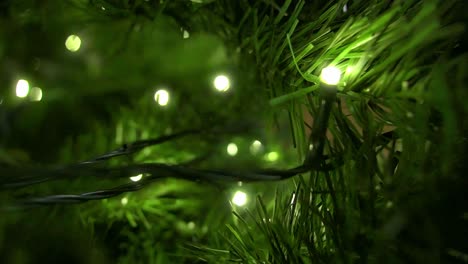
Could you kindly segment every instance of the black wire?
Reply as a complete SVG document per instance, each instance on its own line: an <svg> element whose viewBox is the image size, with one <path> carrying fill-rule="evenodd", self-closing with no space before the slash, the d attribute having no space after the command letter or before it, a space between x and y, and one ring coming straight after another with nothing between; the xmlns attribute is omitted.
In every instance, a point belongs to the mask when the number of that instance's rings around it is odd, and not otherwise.
<svg viewBox="0 0 468 264"><path fill-rule="evenodd" d="M229 171L201 170L176 165L156 164L146 164L142 165L135 165L131 168L114 168L108 169L108 173L118 172L120 173L124 170L138 170L146 175L143 179L138 182L132 182L114 188L79 194L69 194L51 195L43 197L31 198L19 201L13 206L6 208L8 210L17 210L46 205L59 204L74 204L114 197L124 193L137 191L154 181L165 178L178 178L186 180L199 182L218 183L235 182L242 181L246 182L257 181L273 181L286 179L308 170L307 168L301 166L288 170L263 170L256 173L235 172ZM128 173L123 173L128 176Z"/></svg>
<svg viewBox="0 0 468 264"><path fill-rule="evenodd" d="M0 190L23 187L41 183L48 181L62 179L75 179L80 176L87 175L91 173L96 175L104 173L97 168L89 167L116 157L130 155L143 149L146 147L164 143L168 141L181 138L190 135L201 133L201 130L186 130L174 134L166 135L153 139L136 141L129 144L124 144L122 147L99 156L82 162L55 169L33 168L26 169L18 168L7 168L3 169L3 175L11 175L13 176L0 178ZM34 176L29 176L30 174L34 174ZM22 175L27 174L27 176Z"/></svg>
<svg viewBox="0 0 468 264"><path fill-rule="evenodd" d="M0 182L0 189L17 188L52 180L61 179L73 179L86 175L101 175L112 178L130 177L137 174L145 174L144 178L138 182L129 183L110 189L78 194L68 194L52 195L36 198L31 198L20 201L10 209L30 208L35 206L57 204L73 204L113 197L128 192L137 191L153 181L164 178L178 178L198 182L202 181L214 183L219 182L233 182L274 181L283 180L313 170L331 170L342 164L342 160L338 159L324 166L327 157L323 156L323 151L326 138L325 134L327 129L332 105L336 98L336 88L332 87L322 86L321 101L318 116L314 122L309 142L313 146L303 164L297 167L285 170L269 169L264 169L253 172L246 171L204 170L197 169L182 165L171 165L155 163L131 165L123 167L103 168L95 167L103 162L119 156L129 155L148 147L193 134L199 134L201 130L189 130L169 135L162 136L156 139L136 141L130 144L125 144L119 148L97 157L63 168L51 170L37 169L35 176L11 177Z"/></svg>
<svg viewBox="0 0 468 264"><path fill-rule="evenodd" d="M315 167L319 166L323 159L322 157L325 144L326 140L326 133L328 125L328 122L333 104L335 102L337 90L335 86L331 86L323 84L321 84L320 98L320 106L318 114L314 121L309 140L309 150L308 154L304 163L306 166Z"/></svg>
<svg viewBox="0 0 468 264"><path fill-rule="evenodd" d="M172 140L184 137L193 134L197 134L201 132L200 130L188 130L180 132L174 134L162 136L158 138L154 139L144 140L140 140L129 144L125 144L121 147L115 150L89 160L78 163L80 164L88 164L108 160L115 157L120 156L132 154L143 149L143 148L163 143Z"/></svg>

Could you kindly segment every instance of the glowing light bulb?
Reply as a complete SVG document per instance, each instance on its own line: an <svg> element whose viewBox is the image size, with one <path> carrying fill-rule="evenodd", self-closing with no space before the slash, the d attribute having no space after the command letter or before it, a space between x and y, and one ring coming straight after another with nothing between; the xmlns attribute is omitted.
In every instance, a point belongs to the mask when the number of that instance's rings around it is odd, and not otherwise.
<svg viewBox="0 0 468 264"><path fill-rule="evenodd" d="M158 104L162 106L166 106L168 104L169 100L169 92L163 89L159 89L161 90L156 91L154 95L154 99Z"/></svg>
<svg viewBox="0 0 468 264"><path fill-rule="evenodd" d="M237 191L234 195L232 199L232 201L235 205L240 206L242 206L246 204L247 202L247 195L246 193L241 191Z"/></svg>
<svg viewBox="0 0 468 264"><path fill-rule="evenodd" d="M121 200L121 203L124 207L128 202L128 198L127 197L123 197Z"/></svg>
<svg viewBox="0 0 468 264"><path fill-rule="evenodd" d="M18 81L16 87L16 93L17 97L23 98L27 96L29 92L29 85L28 81L22 79Z"/></svg>
<svg viewBox="0 0 468 264"><path fill-rule="evenodd" d="M190 36L189 32L185 30L183 32L183 39L188 39Z"/></svg>
<svg viewBox="0 0 468 264"><path fill-rule="evenodd" d="M224 75L218 75L214 80L214 82L213 82L216 89L217 90L221 92L223 92L227 91L230 87L230 81L228 77Z"/></svg>
<svg viewBox="0 0 468 264"><path fill-rule="evenodd" d="M195 223L192 221L191 221L187 223L187 228L191 230L195 229Z"/></svg>
<svg viewBox="0 0 468 264"><path fill-rule="evenodd" d="M227 147L227 153L231 156L235 156L238 152L238 148L236 144L234 143L229 143Z"/></svg>
<svg viewBox="0 0 468 264"><path fill-rule="evenodd" d="M260 152L261 148L262 148L262 144L259 140L255 140L251 145L250 147L250 151L252 154L256 154L256 153Z"/></svg>
<svg viewBox="0 0 468 264"><path fill-rule="evenodd" d="M274 152L270 152L266 154L266 160L272 162L277 161L279 157L279 156L278 152L276 152L272 151Z"/></svg>
<svg viewBox="0 0 468 264"><path fill-rule="evenodd" d="M338 68L331 66L330 66L323 69L322 70L321 75L320 77L322 82L329 85L334 85L338 84L341 78L341 70L338 69Z"/></svg>
<svg viewBox="0 0 468 264"><path fill-rule="evenodd" d="M30 92L30 96L31 100L36 101L40 101L42 98L42 92L41 88L37 87L33 87Z"/></svg>
<svg viewBox="0 0 468 264"><path fill-rule="evenodd" d="M76 35L71 35L69 36L68 36L65 42L65 45L68 50L72 52L75 52L79 50L81 45L81 39Z"/></svg>
<svg viewBox="0 0 468 264"><path fill-rule="evenodd" d="M130 178L131 181L136 182L140 181L142 179L143 175L141 174L131 177Z"/></svg>

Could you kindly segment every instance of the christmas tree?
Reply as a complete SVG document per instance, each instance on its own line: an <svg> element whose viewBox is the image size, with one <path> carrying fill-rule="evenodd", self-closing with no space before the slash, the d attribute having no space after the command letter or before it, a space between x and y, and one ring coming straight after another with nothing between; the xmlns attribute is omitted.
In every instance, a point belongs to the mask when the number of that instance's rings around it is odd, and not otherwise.
<svg viewBox="0 0 468 264"><path fill-rule="evenodd" d="M468 263L468 216L466 162L468 156L466 88L468 64L466 30L468 2L460 0L394 1L368 0L307 1L303 0L8 0L0 2L0 263L452 263Z"/></svg>

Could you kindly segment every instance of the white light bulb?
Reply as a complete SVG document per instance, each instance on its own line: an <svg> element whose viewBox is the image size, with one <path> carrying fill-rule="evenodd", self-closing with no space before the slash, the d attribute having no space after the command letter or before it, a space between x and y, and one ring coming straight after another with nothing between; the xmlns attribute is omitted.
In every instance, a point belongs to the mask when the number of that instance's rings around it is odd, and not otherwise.
<svg viewBox="0 0 468 264"><path fill-rule="evenodd" d="M23 98L27 96L29 92L29 85L28 81L22 79L18 81L16 87L16 95L21 98Z"/></svg>
<svg viewBox="0 0 468 264"><path fill-rule="evenodd" d="M131 181L136 182L140 181L142 179L143 175L141 174L131 177L130 178Z"/></svg>
<svg viewBox="0 0 468 264"><path fill-rule="evenodd" d="M192 221L191 221L187 223L187 228L191 230L193 230L195 227L195 223Z"/></svg>
<svg viewBox="0 0 468 264"><path fill-rule="evenodd" d="M230 81L228 77L224 75L218 75L214 80L214 85L217 90L223 92L227 91L230 87Z"/></svg>
<svg viewBox="0 0 468 264"><path fill-rule="evenodd" d="M69 36L68 36L65 42L65 45L68 50L72 52L75 52L79 50L81 45L81 39L76 35L71 35Z"/></svg>
<svg viewBox="0 0 468 264"><path fill-rule="evenodd" d="M240 206L242 206L246 204L247 202L247 195L246 193L241 191L237 191L234 195L232 199L232 201L235 205Z"/></svg>
<svg viewBox="0 0 468 264"><path fill-rule="evenodd" d="M227 153L231 156L235 156L238 152L238 148L236 144L234 143L229 143L227 147Z"/></svg>
<svg viewBox="0 0 468 264"><path fill-rule="evenodd" d="M250 151L252 154L256 154L257 153L261 150L262 146L262 144L259 140L255 140L251 145L250 147Z"/></svg>
<svg viewBox="0 0 468 264"><path fill-rule="evenodd" d="M266 154L266 160L272 162L276 161L277 159L278 161L279 156L278 152L273 152L275 151L271 152L270 152Z"/></svg>
<svg viewBox="0 0 468 264"><path fill-rule="evenodd" d="M33 87L31 90L30 95L31 100L36 101L41 101L42 97L42 92L41 88L37 87Z"/></svg>
<svg viewBox="0 0 468 264"><path fill-rule="evenodd" d="M166 106L168 104L169 100L169 92L163 89L159 89L161 90L156 91L154 95L154 99L158 104L162 106Z"/></svg>
<svg viewBox="0 0 468 264"><path fill-rule="evenodd" d="M322 82L329 85L334 85L338 84L341 78L341 70L338 69L338 68L331 66L330 66L323 69L322 70L320 78L321 78Z"/></svg>

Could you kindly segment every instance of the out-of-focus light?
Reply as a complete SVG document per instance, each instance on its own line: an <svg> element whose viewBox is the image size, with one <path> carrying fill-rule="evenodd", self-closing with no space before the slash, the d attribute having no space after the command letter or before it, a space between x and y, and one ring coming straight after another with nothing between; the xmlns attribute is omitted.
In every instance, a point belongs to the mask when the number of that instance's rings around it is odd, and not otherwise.
<svg viewBox="0 0 468 264"><path fill-rule="evenodd" d="M17 97L23 98L27 96L29 92L29 85L28 81L22 79L18 81L16 87L16 93Z"/></svg>
<svg viewBox="0 0 468 264"><path fill-rule="evenodd" d="M270 152L266 154L266 160L272 162L277 161L279 159L279 155L278 152L272 151L274 152Z"/></svg>
<svg viewBox="0 0 468 264"><path fill-rule="evenodd" d="M127 197L123 197L121 200L121 203L124 207L128 202L128 198Z"/></svg>
<svg viewBox="0 0 468 264"><path fill-rule="evenodd" d="M72 52L75 52L79 50L81 45L81 39L76 35L71 35L69 36L68 36L65 42L65 45L68 50Z"/></svg>
<svg viewBox="0 0 468 264"><path fill-rule="evenodd" d="M347 13L346 12L348 11L348 7L346 3L343 7L343 12Z"/></svg>
<svg viewBox="0 0 468 264"><path fill-rule="evenodd" d="M141 174L131 177L130 178L131 181L136 182L140 181L142 179L143 175Z"/></svg>
<svg viewBox="0 0 468 264"><path fill-rule="evenodd" d="M402 84L402 88L404 91L408 90L409 86L409 82L407 81L403 81Z"/></svg>
<svg viewBox="0 0 468 264"><path fill-rule="evenodd" d="M231 156L235 156L238 152L238 148L236 144L234 143L229 143L227 146L227 153Z"/></svg>
<svg viewBox="0 0 468 264"><path fill-rule="evenodd" d="M228 77L224 75L218 75L214 80L214 82L213 82L216 89L217 90L223 92L227 91L230 87L230 81Z"/></svg>
<svg viewBox="0 0 468 264"><path fill-rule="evenodd" d="M191 230L193 230L195 227L195 223L192 221L191 221L187 223L187 228Z"/></svg>
<svg viewBox="0 0 468 264"><path fill-rule="evenodd" d="M161 89L157 91L156 91L154 95L154 99L158 104L162 106L166 106L168 104L169 100L169 92L167 90Z"/></svg>
<svg viewBox="0 0 468 264"><path fill-rule="evenodd" d="M250 151L252 154L256 154L256 153L260 152L261 148L262 148L262 144L259 140L255 140L251 145L250 147Z"/></svg>
<svg viewBox="0 0 468 264"><path fill-rule="evenodd" d="M321 78L322 82L329 85L334 85L338 84L341 78L341 70L338 69L338 68L331 66L330 66L323 69L322 70L320 78Z"/></svg>
<svg viewBox="0 0 468 264"><path fill-rule="evenodd" d="M393 207L393 202L392 201L388 201L386 204L386 207L389 208Z"/></svg>
<svg viewBox="0 0 468 264"><path fill-rule="evenodd" d="M43 93L42 94L42 89L38 87L33 87L31 90L29 95L32 101L41 101Z"/></svg>
<svg viewBox="0 0 468 264"><path fill-rule="evenodd" d="M184 39L188 39L190 36L189 32L185 30L183 32L183 37Z"/></svg>
<svg viewBox="0 0 468 264"><path fill-rule="evenodd" d="M240 206L244 206L247 202L247 195L246 193L241 191L237 191L234 195L232 199L232 201L235 205Z"/></svg>

